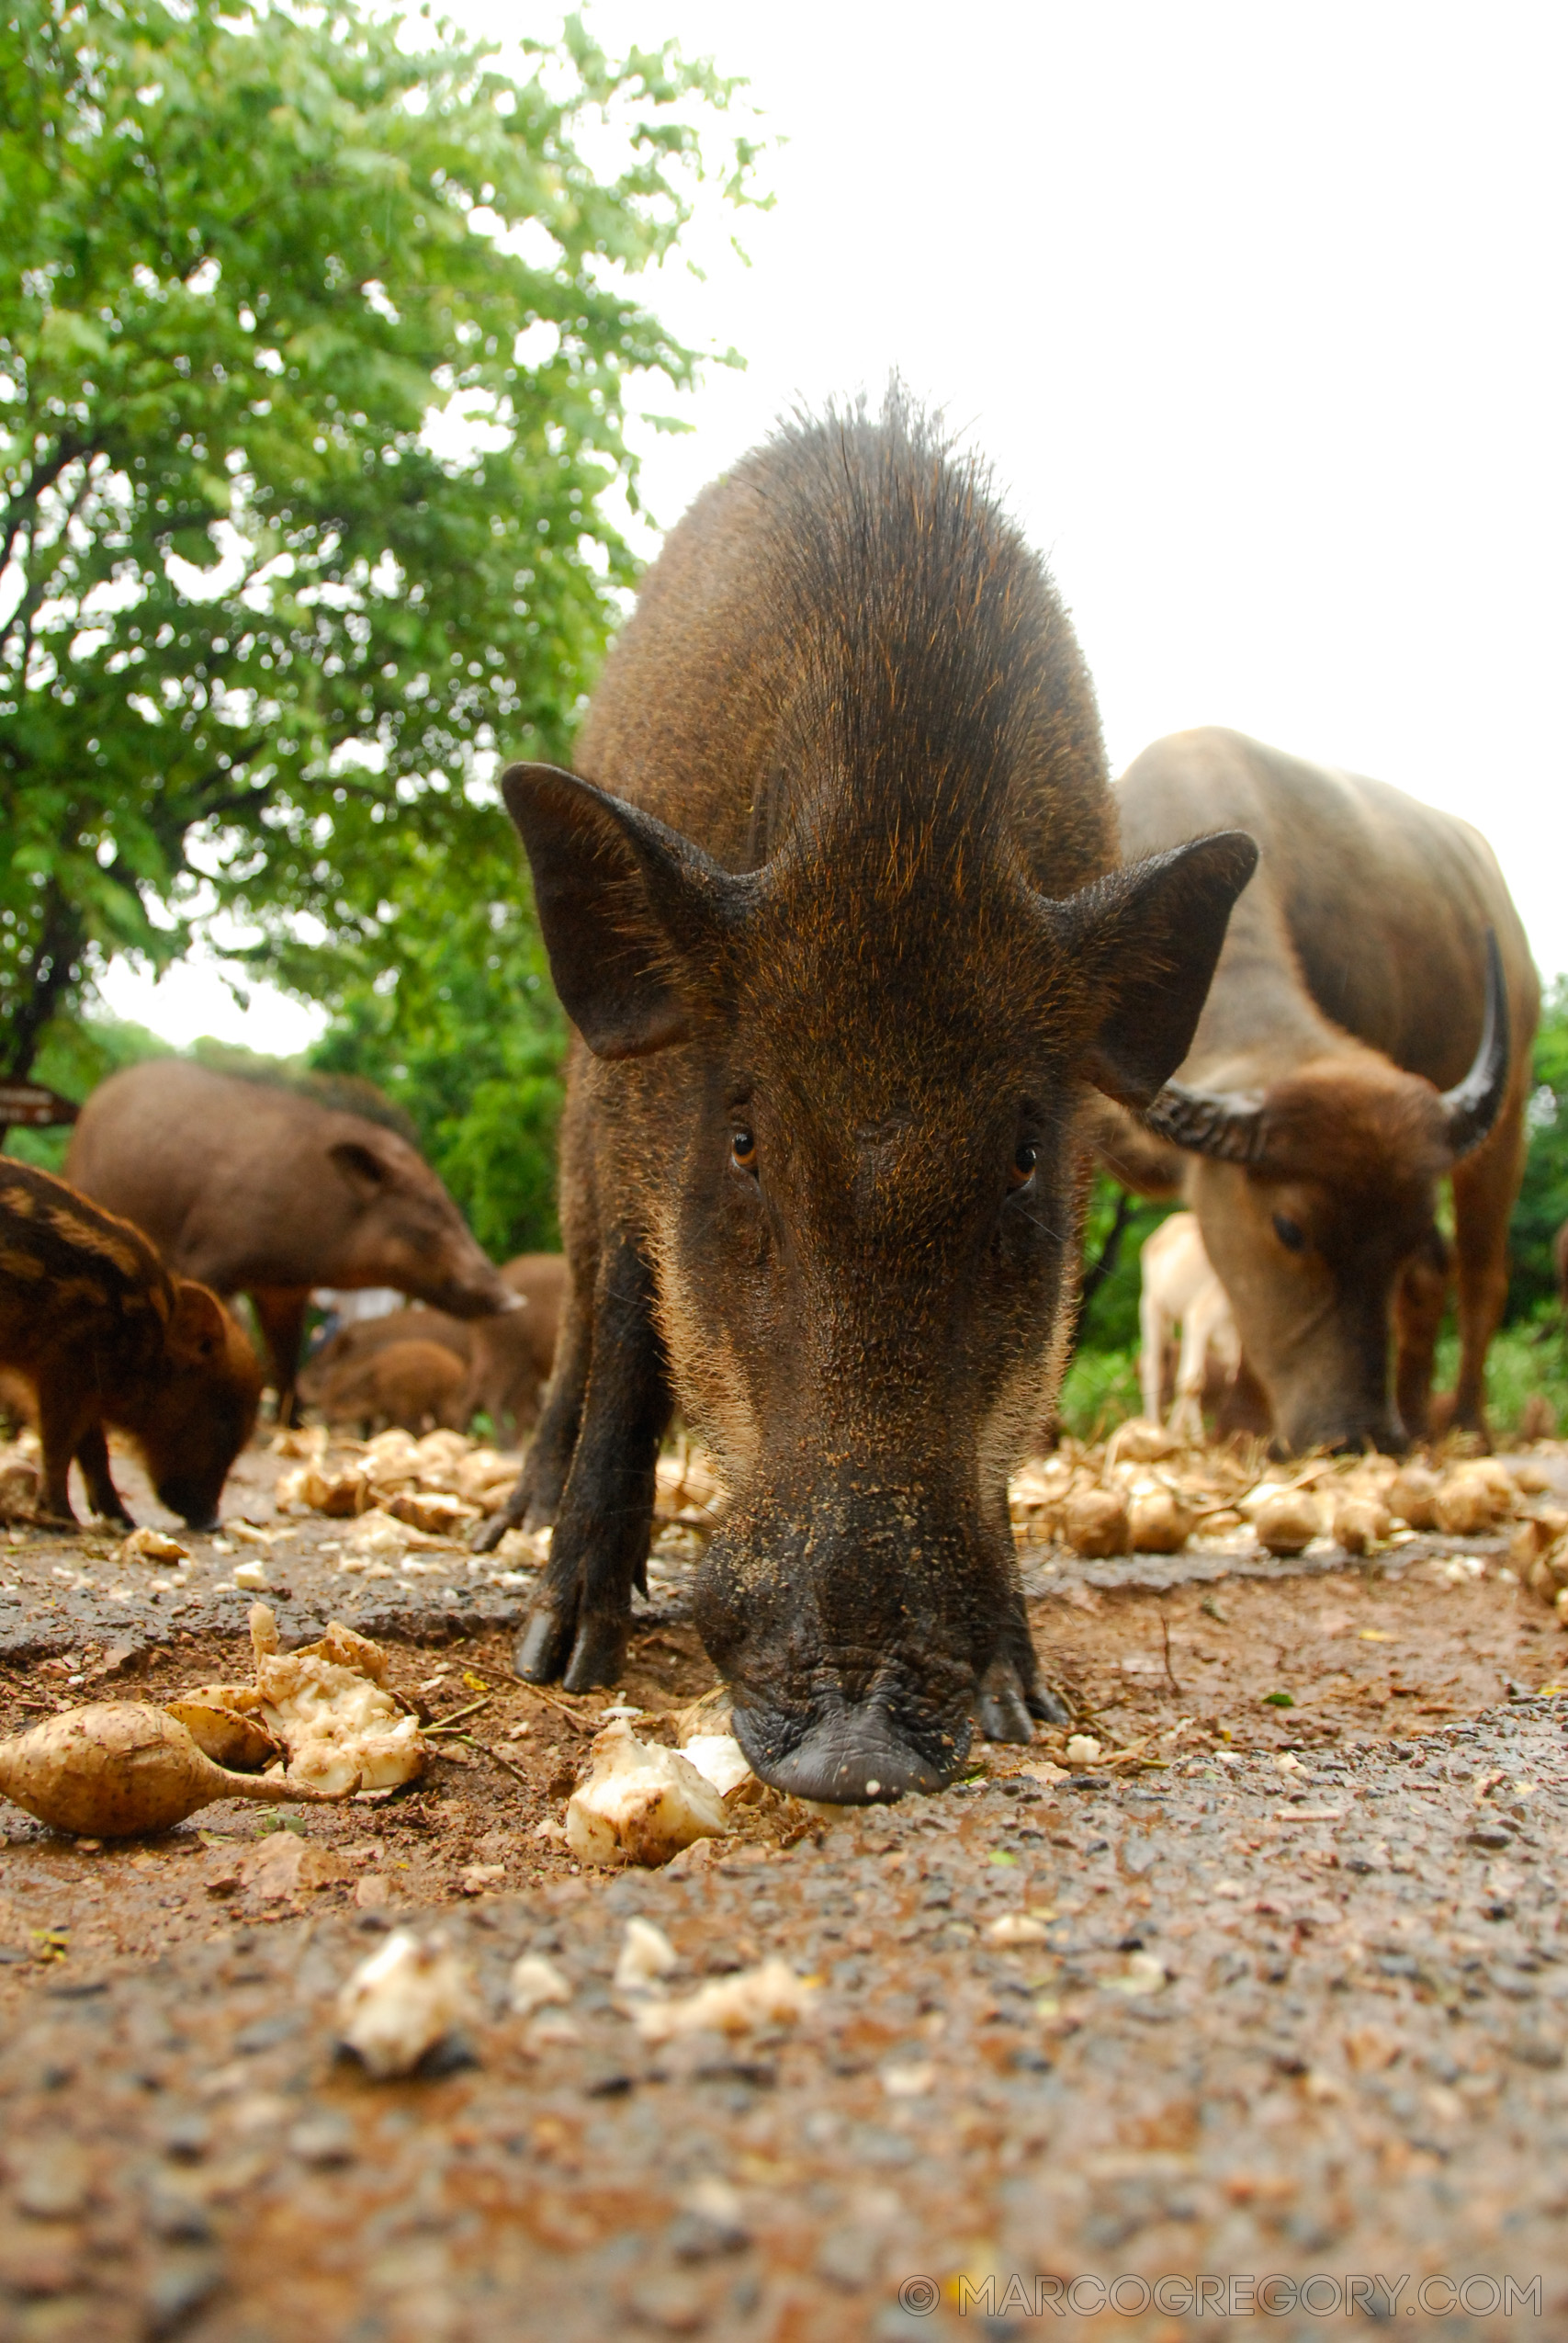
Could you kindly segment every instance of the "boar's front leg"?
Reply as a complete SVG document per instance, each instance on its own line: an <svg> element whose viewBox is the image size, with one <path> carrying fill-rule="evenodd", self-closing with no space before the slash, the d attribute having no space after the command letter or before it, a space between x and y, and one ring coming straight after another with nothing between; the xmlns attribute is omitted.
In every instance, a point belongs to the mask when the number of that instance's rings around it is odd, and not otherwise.
<svg viewBox="0 0 1568 2343"><path fill-rule="evenodd" d="M616 1681L624 1663L634 1583L644 1587L654 1503L658 1451L672 1409L666 1365L653 1315L654 1291L651 1272L632 1241L617 1232L601 1252L592 1304L592 1353L579 1434L552 1537L549 1565L515 1649L516 1673L526 1681L544 1681L558 1676L574 1692Z"/></svg>
<svg viewBox="0 0 1568 2343"><path fill-rule="evenodd" d="M135 1524L111 1478L107 1442L101 1423L92 1424L77 1442L75 1458L82 1472L92 1511L97 1517L132 1528Z"/></svg>
<svg viewBox="0 0 1568 2343"><path fill-rule="evenodd" d="M471 1541L474 1552L493 1551L509 1529L518 1526L532 1531L556 1522L580 1435L592 1354L594 1301L592 1291L580 1297L575 1283L569 1296L564 1325L541 1415L518 1479L500 1512L490 1517Z"/></svg>
<svg viewBox="0 0 1568 2343"><path fill-rule="evenodd" d="M95 1426L89 1397L95 1382L91 1359L76 1358L54 1361L52 1372L39 1378L37 1395L43 1481L40 1518L63 1525L79 1527L69 1496L69 1477L72 1462ZM104 1450L104 1472L107 1473L107 1445ZM103 1445L101 1427L97 1437Z"/></svg>

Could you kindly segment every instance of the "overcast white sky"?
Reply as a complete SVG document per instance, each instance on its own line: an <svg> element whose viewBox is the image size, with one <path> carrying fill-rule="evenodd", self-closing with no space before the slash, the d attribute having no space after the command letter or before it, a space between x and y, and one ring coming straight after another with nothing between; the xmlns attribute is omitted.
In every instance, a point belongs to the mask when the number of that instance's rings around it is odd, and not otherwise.
<svg viewBox="0 0 1568 2343"><path fill-rule="evenodd" d="M669 35L750 81L767 129L790 141L764 165L777 208L743 222L750 270L708 236L705 284L676 265L645 282L649 303L691 341L745 353L744 375L711 368L682 441L647 437L646 494L663 523L794 401L881 387L895 367L991 458L1013 509L1055 570L1094 672L1114 767L1162 733L1209 720L1384 778L1476 821L1499 853L1545 975L1568 968L1565 427L1568 9L1555 6L1071 0L938 8L834 0L603 0L588 13L605 46ZM240 1020L209 975L110 990L116 1004L182 1039L219 1025L259 1047L297 1047L300 1012L266 1000ZM522 27L516 0L450 0L459 19L507 40Z"/></svg>

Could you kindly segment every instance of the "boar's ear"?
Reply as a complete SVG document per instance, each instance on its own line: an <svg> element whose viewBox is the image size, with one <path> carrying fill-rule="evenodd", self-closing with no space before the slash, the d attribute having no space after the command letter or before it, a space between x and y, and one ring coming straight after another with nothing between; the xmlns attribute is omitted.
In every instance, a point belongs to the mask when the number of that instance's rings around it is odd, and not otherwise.
<svg viewBox="0 0 1568 2343"><path fill-rule="evenodd" d="M1256 842L1243 832L1224 832L1191 841L1112 872L1068 900L1057 930L1078 958L1099 1013L1079 1067L1089 1081L1118 1103L1139 1110L1147 1105L1186 1057L1205 1002L1235 900L1249 879L1259 857Z"/></svg>
<svg viewBox="0 0 1568 2343"><path fill-rule="evenodd" d="M359 1141L343 1141L332 1145L328 1150L329 1159L358 1201L363 1204L370 1203L381 1193L389 1178L388 1169L371 1148Z"/></svg>
<svg viewBox="0 0 1568 2343"><path fill-rule="evenodd" d="M223 1355L226 1349L226 1327L223 1308L215 1295L208 1288L191 1280L176 1279L175 1306L168 1328L169 1347L180 1359L191 1364L207 1363Z"/></svg>
<svg viewBox="0 0 1568 2343"><path fill-rule="evenodd" d="M724 934L739 913L753 882L723 870L695 844L646 812L570 774L544 764L516 764L502 775L502 794L528 854L540 923L561 1003L594 1054L607 1059L644 1055L687 1037L705 995L717 976Z"/></svg>

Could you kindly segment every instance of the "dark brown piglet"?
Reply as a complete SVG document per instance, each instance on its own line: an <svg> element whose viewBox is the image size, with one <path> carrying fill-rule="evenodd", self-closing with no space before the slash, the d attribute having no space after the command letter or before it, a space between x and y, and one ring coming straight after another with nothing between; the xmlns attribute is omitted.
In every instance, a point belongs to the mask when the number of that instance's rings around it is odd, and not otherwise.
<svg viewBox="0 0 1568 2343"><path fill-rule="evenodd" d="M160 1501L197 1528L212 1525L226 1475L253 1429L261 1386L260 1366L240 1327L207 1286L170 1273L143 1233L39 1170L7 1160L0 1167L0 1363L32 1386L43 1453L43 1511L51 1520L73 1522L67 1480L73 1457L81 1466L92 1506L103 1518L130 1522L109 1473L106 1427L120 1429L138 1444Z"/></svg>

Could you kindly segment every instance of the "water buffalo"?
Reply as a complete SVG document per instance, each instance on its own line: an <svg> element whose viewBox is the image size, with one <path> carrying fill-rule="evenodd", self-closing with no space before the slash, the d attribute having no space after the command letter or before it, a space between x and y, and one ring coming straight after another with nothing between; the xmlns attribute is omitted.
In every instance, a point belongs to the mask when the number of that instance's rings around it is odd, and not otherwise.
<svg viewBox="0 0 1568 2343"><path fill-rule="evenodd" d="M1170 1216L1145 1242L1140 1251L1140 1380L1145 1418L1160 1421L1167 1344L1177 1327L1181 1332L1168 1429L1178 1439L1201 1440L1203 1434L1202 1402L1212 1353L1227 1380L1238 1364L1239 1344L1228 1298L1206 1255L1195 1215L1180 1212Z"/></svg>
<svg viewBox="0 0 1568 2343"><path fill-rule="evenodd" d="M281 1421L291 1413L300 1336L310 1286L390 1286L461 1318L515 1308L515 1299L471 1236L450 1195L412 1144L378 1122L325 1104L283 1083L218 1073L184 1060L161 1058L110 1076L88 1098L73 1134L65 1171L72 1184L144 1230L172 1267L227 1295L250 1294L270 1351Z"/></svg>
<svg viewBox="0 0 1568 2343"><path fill-rule="evenodd" d="M563 1127L560 1209L571 1278L551 1387L523 1481L502 1519L555 1519L550 1561L516 1650L520 1673L580 1688L615 1680L648 1550L657 1451L673 1400L713 1446L730 1500L695 1591L699 1630L732 1691L737 1735L764 1780L822 1799L861 1803L947 1782L966 1752L974 1705L990 1735L1022 1739L1044 1706L1013 1556L1005 1486L1055 1380L1071 1313L1082 1202L1080 1117L1092 1088L1144 1106L1186 1053L1234 900L1256 859L1250 840L1227 834L1122 869L1093 692L1065 613L1041 565L991 500L984 477L895 399L876 424L861 415L792 424L701 496L651 570L579 737L581 777L536 764L512 767L502 791L525 843L556 987L576 1028Z"/></svg>
<svg viewBox="0 0 1568 2343"><path fill-rule="evenodd" d="M1102 1151L1110 1169L1146 1193L1183 1194L1235 1310L1247 1364L1262 1385L1281 1446L1399 1444L1427 1431L1434 1348L1448 1292L1448 1250L1436 1220L1438 1183L1451 1172L1461 1360L1453 1414L1461 1426L1483 1427L1484 1356L1506 1297L1506 1229L1522 1168L1525 1106L1540 990L1522 929L1490 848L1472 828L1385 785L1298 761L1226 730L1201 730L1156 742L1133 764L1116 790L1127 851L1146 855L1224 823L1247 828L1262 848L1258 872L1236 909L1190 1055L1140 1130L1134 1117L1111 1116ZM1397 1363L1390 1394L1391 1331Z"/></svg>

